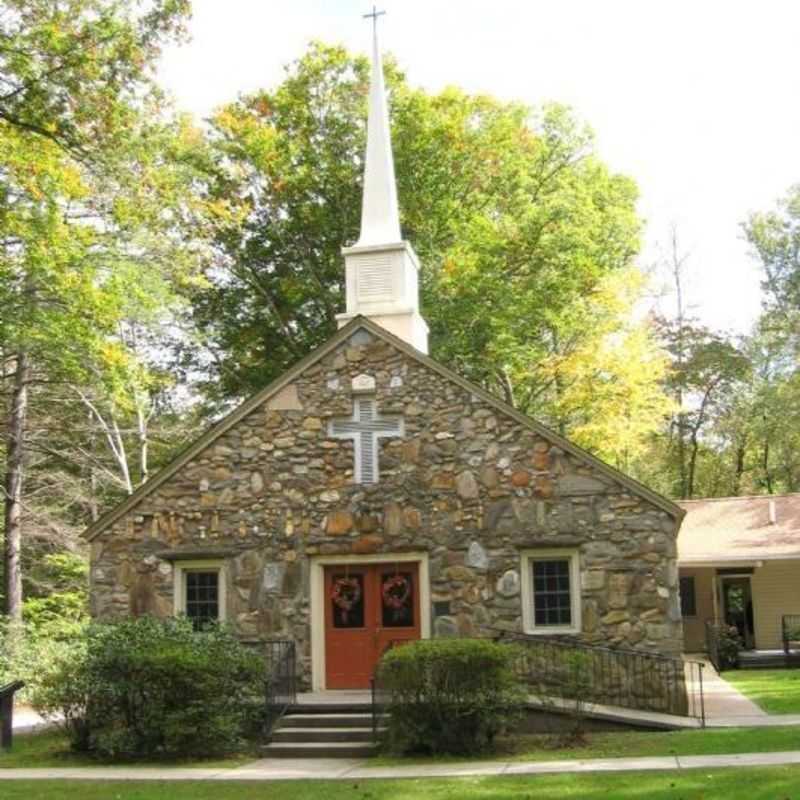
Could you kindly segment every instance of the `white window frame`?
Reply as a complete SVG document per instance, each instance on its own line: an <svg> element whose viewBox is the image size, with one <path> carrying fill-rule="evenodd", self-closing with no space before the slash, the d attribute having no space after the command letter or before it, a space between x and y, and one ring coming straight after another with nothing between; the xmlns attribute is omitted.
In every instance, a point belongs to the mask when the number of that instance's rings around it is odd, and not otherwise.
<svg viewBox="0 0 800 800"><path fill-rule="evenodd" d="M175 616L186 615L186 574L190 572L216 572L218 576L218 621L223 623L226 619L226 609L227 587L225 561L221 559L201 559L175 562L173 573L173 604Z"/></svg>
<svg viewBox="0 0 800 800"><path fill-rule="evenodd" d="M525 633L539 635L566 634L577 634L581 632L581 596L579 551L575 549L529 549L521 552L521 592L523 627ZM532 571L533 563L541 560L569 560L571 614L572 624L568 626L560 625L550 625L536 626L535 615Z"/></svg>

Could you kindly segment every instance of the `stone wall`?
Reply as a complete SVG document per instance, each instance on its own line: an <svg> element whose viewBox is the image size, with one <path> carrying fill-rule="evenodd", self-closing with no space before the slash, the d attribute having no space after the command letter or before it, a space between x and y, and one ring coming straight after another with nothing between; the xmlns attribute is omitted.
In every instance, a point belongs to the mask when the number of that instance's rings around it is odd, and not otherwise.
<svg viewBox="0 0 800 800"><path fill-rule="evenodd" d="M670 514L616 482L611 474L559 448L492 404L363 328L234 425L92 542L92 610L98 618L145 612L172 614L173 561L177 558L225 558L228 581L227 615L244 639L295 638L306 674L310 663L309 557L320 554L360 554L419 551L429 553L432 607L434 635L489 635L492 629L521 630L520 549L572 547L580 549L583 639L590 642L646 648L672 654L680 653L682 638L676 562L676 521ZM329 420L353 412L353 378L366 375L374 380L378 412L403 416L404 437L381 439L379 484L353 484L353 442L328 436Z"/></svg>

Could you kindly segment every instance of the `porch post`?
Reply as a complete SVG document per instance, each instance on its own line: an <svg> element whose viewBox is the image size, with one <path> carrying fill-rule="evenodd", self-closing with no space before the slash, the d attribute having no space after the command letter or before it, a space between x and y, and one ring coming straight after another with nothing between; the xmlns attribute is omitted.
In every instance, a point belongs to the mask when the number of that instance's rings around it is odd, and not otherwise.
<svg viewBox="0 0 800 800"><path fill-rule="evenodd" d="M720 619L719 598L719 577L716 573L716 571L712 566L712 596L713 618L714 623L718 625L721 621Z"/></svg>

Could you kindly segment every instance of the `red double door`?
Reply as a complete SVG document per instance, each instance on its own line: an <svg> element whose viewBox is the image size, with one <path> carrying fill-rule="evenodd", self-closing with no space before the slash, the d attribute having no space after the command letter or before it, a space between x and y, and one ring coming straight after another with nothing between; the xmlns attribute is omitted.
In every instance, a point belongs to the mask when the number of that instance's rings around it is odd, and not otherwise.
<svg viewBox="0 0 800 800"><path fill-rule="evenodd" d="M419 572L416 563L387 564L345 565L325 568L325 641L326 685L327 689L368 689L376 665L383 653L394 644L420 638Z"/></svg>

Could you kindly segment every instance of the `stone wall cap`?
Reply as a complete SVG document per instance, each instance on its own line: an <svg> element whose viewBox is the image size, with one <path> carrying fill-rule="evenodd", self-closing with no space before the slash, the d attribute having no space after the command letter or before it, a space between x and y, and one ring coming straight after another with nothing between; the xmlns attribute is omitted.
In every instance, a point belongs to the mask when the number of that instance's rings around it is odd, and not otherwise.
<svg viewBox="0 0 800 800"><path fill-rule="evenodd" d="M197 559L202 559L223 558L237 555L240 551L234 548L216 547L193 547L179 549L158 551L154 554L159 558L169 561L175 561Z"/></svg>

